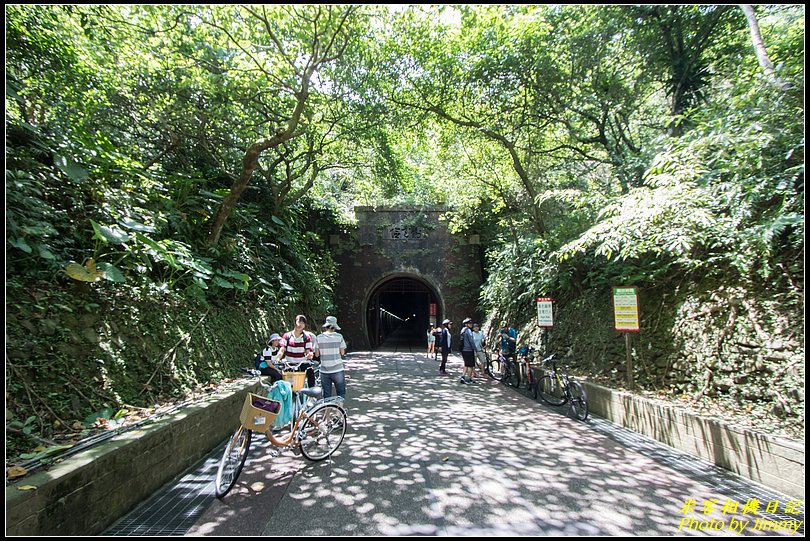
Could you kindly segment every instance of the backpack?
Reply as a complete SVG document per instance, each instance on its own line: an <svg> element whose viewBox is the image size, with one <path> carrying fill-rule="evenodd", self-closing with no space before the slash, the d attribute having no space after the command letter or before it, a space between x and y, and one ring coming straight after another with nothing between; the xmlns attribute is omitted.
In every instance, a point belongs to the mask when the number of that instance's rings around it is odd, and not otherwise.
<svg viewBox="0 0 810 541"><path fill-rule="evenodd" d="M257 354L254 360L255 369L260 370L274 365L273 358L274 360L275 355L271 355L269 358L264 356L264 352L269 348L265 348L265 349Z"/></svg>

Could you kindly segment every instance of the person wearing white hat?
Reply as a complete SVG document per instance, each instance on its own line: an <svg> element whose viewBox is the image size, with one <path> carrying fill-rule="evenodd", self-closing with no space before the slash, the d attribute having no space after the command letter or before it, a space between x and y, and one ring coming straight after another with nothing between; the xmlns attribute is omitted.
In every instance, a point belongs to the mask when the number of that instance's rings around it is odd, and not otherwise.
<svg viewBox="0 0 810 541"><path fill-rule="evenodd" d="M274 365L276 357L280 348L279 344L281 337L278 333L272 333L268 339L266 347L263 350L255 359L255 368L261 372L265 376L269 376L272 384L282 378L282 374Z"/></svg>
<svg viewBox="0 0 810 541"><path fill-rule="evenodd" d="M332 387L334 383L336 394L345 400L346 394L345 373L343 359L347 347L343 337L338 331L342 328L338 325L336 317L328 316L323 326L324 332L316 337L315 344L315 355L321 359L321 380L323 392L323 398L328 398L332 396Z"/></svg>

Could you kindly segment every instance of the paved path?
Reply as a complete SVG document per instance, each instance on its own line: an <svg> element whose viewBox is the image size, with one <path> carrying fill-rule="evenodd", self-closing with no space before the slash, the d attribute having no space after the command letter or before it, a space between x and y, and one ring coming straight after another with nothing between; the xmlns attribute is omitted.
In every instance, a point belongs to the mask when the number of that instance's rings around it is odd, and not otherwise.
<svg viewBox="0 0 810 541"><path fill-rule="evenodd" d="M565 414L562 408L549 408L512 389L488 379L471 385L460 384L461 358L451 355L447 377L437 374L438 363L422 353L379 352L350 354L347 359L349 428L345 441L331 462L311 463L290 453L271 460L262 450L268 448L264 436L257 436L246 466L233 491L220 502L211 496L211 483L206 484L208 509L196 515L187 536L217 535L369 535L734 535L730 528L748 522L744 535L760 535L763 528L755 529L755 519L803 521L804 515L782 513L789 498L594 417L584 424ZM741 513L748 499L761 501L760 515ZM721 508L727 501L740 503L736 513L721 513ZM762 514L768 501L778 501L777 514ZM704 501L718 500L716 511L704 515ZM212 458L201 477L211 479L216 465ZM694 511L685 514L681 509L694 499Z"/></svg>

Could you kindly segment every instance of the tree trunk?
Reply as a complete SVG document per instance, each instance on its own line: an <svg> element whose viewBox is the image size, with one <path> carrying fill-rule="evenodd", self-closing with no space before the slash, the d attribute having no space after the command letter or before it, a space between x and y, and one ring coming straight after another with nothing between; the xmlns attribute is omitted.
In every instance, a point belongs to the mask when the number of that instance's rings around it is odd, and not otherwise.
<svg viewBox="0 0 810 541"><path fill-rule="evenodd" d="M208 239L210 245L218 244L225 223L240 199L242 194L248 185L257 166L259 158L264 151L304 133L296 130L308 96L309 81L315 70L315 64L305 71L302 77L301 90L297 96L297 104L285 130L279 131L271 137L257 142L250 146L245 155L241 172L239 176L234 182L228 195L220 206L212 222Z"/></svg>
<svg viewBox="0 0 810 541"><path fill-rule="evenodd" d="M788 89L790 85L784 81L780 80L770 59L763 41L753 5L740 5L747 19L750 30L753 45L760 65L771 82L783 90Z"/></svg>

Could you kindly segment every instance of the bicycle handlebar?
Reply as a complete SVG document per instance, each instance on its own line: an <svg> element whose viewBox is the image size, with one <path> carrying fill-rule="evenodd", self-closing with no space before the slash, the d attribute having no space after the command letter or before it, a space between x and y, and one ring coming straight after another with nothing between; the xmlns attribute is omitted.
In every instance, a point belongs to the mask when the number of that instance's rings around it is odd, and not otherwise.
<svg viewBox="0 0 810 541"><path fill-rule="evenodd" d="M306 358L292 362L291 362L287 356L275 365L283 370L296 370L300 368L302 364L310 364L314 367L318 367L321 363L320 360L314 359L306 359Z"/></svg>
<svg viewBox="0 0 810 541"><path fill-rule="evenodd" d="M556 353L554 353L549 356L541 361L541 365L545 365L554 362L555 356L556 358Z"/></svg>

